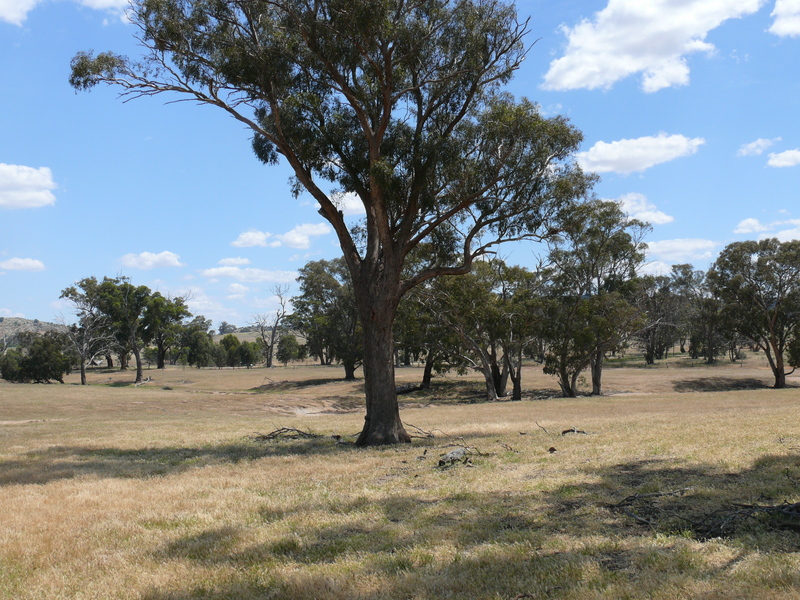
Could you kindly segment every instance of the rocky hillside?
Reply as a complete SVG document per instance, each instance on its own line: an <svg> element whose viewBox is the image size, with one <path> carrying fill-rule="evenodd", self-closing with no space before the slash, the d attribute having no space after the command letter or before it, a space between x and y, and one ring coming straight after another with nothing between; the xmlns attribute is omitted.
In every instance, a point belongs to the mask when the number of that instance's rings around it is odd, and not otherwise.
<svg viewBox="0 0 800 600"><path fill-rule="evenodd" d="M60 329L65 326L53 323L14 317L0 317L0 346L4 339L11 340L17 333L30 331L40 333L54 329Z"/></svg>

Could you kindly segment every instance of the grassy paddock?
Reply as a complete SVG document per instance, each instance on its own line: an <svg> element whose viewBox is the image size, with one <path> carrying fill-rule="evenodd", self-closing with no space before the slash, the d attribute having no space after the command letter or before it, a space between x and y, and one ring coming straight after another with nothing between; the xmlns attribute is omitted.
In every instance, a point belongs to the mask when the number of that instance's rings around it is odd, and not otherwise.
<svg viewBox="0 0 800 600"><path fill-rule="evenodd" d="M399 447L361 450L335 441L334 433L348 440L360 429L362 382L342 382L339 368L150 371L153 382L133 388L130 373L92 372L90 386L0 385L0 598L181 600L188 599L439 599L800 598L800 521L768 515L731 520L731 527L708 534L707 523L718 523L739 504L772 506L800 501L800 389L769 390L769 372L755 360L745 366L612 368L606 374L607 398L556 399L553 381L531 370L524 376L530 399L520 402L480 403L481 383L473 376L443 380L432 393L402 396L404 421L436 436ZM265 442L246 437L289 426L322 434L322 438ZM470 463L438 469L438 457L459 444L471 450ZM399 371L400 381L417 381L421 370L410 367ZM587 432L560 435L571 427Z"/></svg>

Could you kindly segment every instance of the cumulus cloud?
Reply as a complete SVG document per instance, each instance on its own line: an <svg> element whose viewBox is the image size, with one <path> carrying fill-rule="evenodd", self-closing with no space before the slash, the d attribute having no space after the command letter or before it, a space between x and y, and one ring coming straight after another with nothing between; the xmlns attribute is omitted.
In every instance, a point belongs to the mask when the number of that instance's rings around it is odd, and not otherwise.
<svg viewBox="0 0 800 600"><path fill-rule="evenodd" d="M728 19L737 18L756 12L765 0L683 0L679 3L672 0L609 0L606 7L594 15L592 21L585 19L575 27L561 26L568 42L564 56L553 61L544 79L544 88L554 90L610 88L616 82L635 73L642 73L642 89L646 92L653 92L666 87L689 84L689 68L684 57L697 52L713 53L716 47L705 41L707 34Z"/></svg>
<svg viewBox="0 0 800 600"><path fill-rule="evenodd" d="M793 37L800 36L800 1L796 0L776 0L775 6L771 15L774 19L773 23L769 30L772 33L779 36L786 36Z"/></svg>
<svg viewBox="0 0 800 600"><path fill-rule="evenodd" d="M750 143L742 145L737 152L737 156L741 157L748 156L761 155L764 151L775 143L781 141L780 137L772 139L768 139L760 138Z"/></svg>
<svg viewBox="0 0 800 600"><path fill-rule="evenodd" d="M0 316L5 317L15 317L22 318L25 316L21 313L19 313L11 311L10 309L0 308Z"/></svg>
<svg viewBox="0 0 800 600"><path fill-rule="evenodd" d="M239 235L237 239L230 243L231 245L237 247L265 247L269 245L267 240L272 237L272 234L268 232L264 232L256 230L250 230Z"/></svg>
<svg viewBox="0 0 800 600"><path fill-rule="evenodd" d="M27 14L38 4L40 0L0 0L0 20L14 25L21 26L27 17Z"/></svg>
<svg viewBox="0 0 800 600"><path fill-rule="evenodd" d="M143 252L139 254L128 253L121 258L121 263L124 267L142 270L150 270L156 268L177 267L186 266L180 260L180 256L170 251L165 251L157 254L149 252Z"/></svg>
<svg viewBox="0 0 800 600"><path fill-rule="evenodd" d="M795 240L800 240L800 220L796 219L784 222L780 225L793 225L793 227L783 229L771 234L762 234L759 239L770 237L774 237L778 239L782 242L785 242Z"/></svg>
<svg viewBox="0 0 800 600"><path fill-rule="evenodd" d="M21 26L27 18L29 12L35 8L43 0L0 0L0 20L14 25ZM109 10L121 12L128 7L128 0L77 0L77 3L92 9L103 10Z"/></svg>
<svg viewBox="0 0 800 600"><path fill-rule="evenodd" d="M743 220L742 220L734 231L734 233L741 234L759 233L769 230L769 227L761 223L758 219L752 218L748 218Z"/></svg>
<svg viewBox="0 0 800 600"><path fill-rule="evenodd" d="M577 153L576 157L581 167L585 170L601 173L608 172L630 173L643 171L655 165L681 157L688 156L696 153L701 145L705 144L705 138L688 138L682 135L669 135L663 132L655 136L650 136L633 139L624 139L608 143L599 141L587 151Z"/></svg>
<svg viewBox="0 0 800 600"><path fill-rule="evenodd" d="M620 197L617 201L623 210L632 218L647 222L654 225L666 224L674 221L674 217L659 211L655 205L649 201L645 195L638 193L630 193Z"/></svg>
<svg viewBox="0 0 800 600"><path fill-rule="evenodd" d="M52 178L51 170L47 167L35 168L25 166L0 163L0 207L7 208L36 208L54 204L56 199L51 190L57 187Z"/></svg>
<svg viewBox="0 0 800 600"><path fill-rule="evenodd" d="M301 249L306 249L310 247L310 238L325 235L330 233L331 229L327 224L321 223L316 224L302 224L296 227L284 234L275 236L282 245L292 248Z"/></svg>
<svg viewBox="0 0 800 600"><path fill-rule="evenodd" d="M779 153L770 153L768 158L767 165L771 167L791 167L800 164L800 149L793 149L795 150L790 150Z"/></svg>
<svg viewBox="0 0 800 600"><path fill-rule="evenodd" d="M356 193L352 192L346 193L337 193L331 195L331 200L336 207L346 216L355 215L361 215L365 214L365 209L360 199Z"/></svg>
<svg viewBox="0 0 800 600"><path fill-rule="evenodd" d="M310 247L311 237L329 234L331 230L327 224L319 223L317 224L301 224L286 233L274 235L268 232L253 230L242 233L231 245L237 247L287 247L301 249L306 249Z"/></svg>
<svg viewBox="0 0 800 600"><path fill-rule="evenodd" d="M3 270L26 271L41 271L45 269L45 265L40 261L36 259L24 258L12 258L0 262L0 269Z"/></svg>
<svg viewBox="0 0 800 600"><path fill-rule="evenodd" d="M222 266L208 269L201 271L201 275L210 279L231 278L241 282L257 283L258 282L267 282L286 283L293 282L297 276L297 272L279 271L272 271L254 268L241 268L237 266Z"/></svg>
<svg viewBox="0 0 800 600"><path fill-rule="evenodd" d="M226 258L219 261L218 260L218 264L225 266L241 266L250 264L250 260L246 258L238 257L233 257L231 258Z"/></svg>
<svg viewBox="0 0 800 600"><path fill-rule="evenodd" d="M691 238L677 239L660 241L648 242L648 257L668 263L675 264L697 261L710 260L717 245L717 243L710 240Z"/></svg>

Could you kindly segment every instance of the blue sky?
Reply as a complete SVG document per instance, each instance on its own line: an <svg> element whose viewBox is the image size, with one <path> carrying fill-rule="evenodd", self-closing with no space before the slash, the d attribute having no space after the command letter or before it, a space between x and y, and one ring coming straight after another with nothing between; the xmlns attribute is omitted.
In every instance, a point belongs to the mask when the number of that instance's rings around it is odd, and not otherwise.
<svg viewBox="0 0 800 600"><path fill-rule="evenodd" d="M138 54L133 27L121 16L126 0L0 0L0 316L71 320L70 306L58 300L61 290L83 277L124 275L165 294L189 294L193 313L241 325L276 308L275 285L293 285L297 270L309 260L338 256L335 237L308 197L292 198L287 181L290 174L286 165L264 166L252 155L249 131L217 109L159 97L122 102L110 87L77 94L68 85L69 61L79 50L112 51L133 57ZM529 17L529 42L537 40L509 90L539 103L545 115L562 114L585 133L579 163L603 177L595 189L598 197L620 201L630 215L652 222L647 272L667 272L672 264L689 262L704 270L728 242L761 238L800 239L800 0L529 0L516 3L521 20ZM531 267L536 259L533 245L503 250L509 261Z"/></svg>

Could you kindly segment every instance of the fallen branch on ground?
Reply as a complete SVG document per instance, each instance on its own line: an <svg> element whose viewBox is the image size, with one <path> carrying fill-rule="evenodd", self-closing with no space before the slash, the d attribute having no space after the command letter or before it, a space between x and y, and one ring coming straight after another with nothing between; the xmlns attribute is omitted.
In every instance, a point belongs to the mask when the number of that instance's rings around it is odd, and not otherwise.
<svg viewBox="0 0 800 600"><path fill-rule="evenodd" d="M322 435L304 431L294 428L281 427L283 428L278 428L267 434L255 433L246 437L253 441L275 441L283 439L301 439L318 438L323 437Z"/></svg>
<svg viewBox="0 0 800 600"><path fill-rule="evenodd" d="M561 434L562 436L571 433L588 435L586 431L580 430L573 426L572 428L562 431Z"/></svg>

